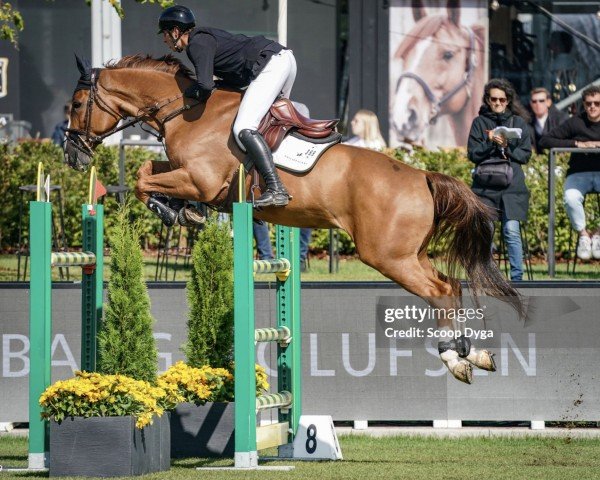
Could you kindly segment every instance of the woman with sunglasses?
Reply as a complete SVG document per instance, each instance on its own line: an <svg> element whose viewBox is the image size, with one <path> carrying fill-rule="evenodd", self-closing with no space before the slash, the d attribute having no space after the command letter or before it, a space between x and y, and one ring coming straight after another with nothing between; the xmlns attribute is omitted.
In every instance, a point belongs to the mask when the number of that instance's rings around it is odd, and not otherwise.
<svg viewBox="0 0 600 480"><path fill-rule="evenodd" d="M527 163L531 156L531 144L528 126L529 115L520 102L512 85L506 79L492 79L484 86L483 104L480 109L479 114L472 123L467 146L468 157L475 165L492 158L504 158L509 162L513 172L512 182L506 187L490 187L473 180L472 191L486 204L494 209L496 220L501 222L503 236L507 249L510 266L510 277L512 281L521 281L523 274L523 253L520 226L520 222L526 221L529 204L529 192L526 186L524 174L521 166ZM521 138L507 139L505 135L494 133L495 128L501 126L522 129Z"/></svg>

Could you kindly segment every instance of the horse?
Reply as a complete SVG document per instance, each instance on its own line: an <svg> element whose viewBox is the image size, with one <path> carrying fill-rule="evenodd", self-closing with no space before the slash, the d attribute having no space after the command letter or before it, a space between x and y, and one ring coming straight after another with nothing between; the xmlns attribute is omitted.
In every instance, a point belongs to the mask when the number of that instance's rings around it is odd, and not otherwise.
<svg viewBox="0 0 600 480"><path fill-rule="evenodd" d="M459 266L467 273L473 294L509 299L517 309L521 308L517 293L502 275L492 258L491 247L493 231L488 210L463 182L439 173L422 171L402 163L382 153L338 143L327 150L312 169L305 173L293 173L281 170L280 175L293 200L283 208L268 207L254 213L255 217L268 222L296 227L342 228L352 237L360 260L443 312L458 308L461 300L461 286L454 273ZM233 89L219 88L203 103L183 97L182 92L193 82L189 70L176 59L169 56L158 59L131 55L100 69L93 69L78 59L81 77L72 99L72 111L66 139L65 159L74 169L83 170L91 162L95 148L108 136L132 123L142 122L156 130L163 139L169 162L144 162L139 169L134 195L146 205L151 194L157 192L172 197L205 203L229 211L238 191L238 181L246 182L246 192L251 192L252 175L248 173L237 174L245 156L232 136L232 127L243 93ZM454 348L439 355L455 377L466 383L472 382L472 366L494 370L493 353L473 348L459 358ZM427 255L428 243L448 235L448 276L434 268ZM451 316L438 320L438 328L451 328ZM128 117L127 121L119 127L119 122Z"/></svg>
<svg viewBox="0 0 600 480"><path fill-rule="evenodd" d="M463 27L460 23L460 2L448 0L446 15L427 15L421 0L415 0L413 4L413 16L416 22L394 53L394 61L401 60L403 73L399 76L392 99L390 113L392 130L399 140L421 143L427 127L441 117L447 115L454 135L455 145L466 145L470 124L477 115L484 86L485 27L477 25Z"/></svg>

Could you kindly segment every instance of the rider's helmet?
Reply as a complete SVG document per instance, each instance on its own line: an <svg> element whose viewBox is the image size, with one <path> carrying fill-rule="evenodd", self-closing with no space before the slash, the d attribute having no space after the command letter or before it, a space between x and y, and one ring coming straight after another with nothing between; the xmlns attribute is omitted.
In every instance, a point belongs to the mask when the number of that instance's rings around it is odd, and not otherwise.
<svg viewBox="0 0 600 480"><path fill-rule="evenodd" d="M191 10L185 6L175 5L164 10L159 18L159 34L166 30L169 31L176 27L178 27L184 32L194 27L195 25L195 18Z"/></svg>

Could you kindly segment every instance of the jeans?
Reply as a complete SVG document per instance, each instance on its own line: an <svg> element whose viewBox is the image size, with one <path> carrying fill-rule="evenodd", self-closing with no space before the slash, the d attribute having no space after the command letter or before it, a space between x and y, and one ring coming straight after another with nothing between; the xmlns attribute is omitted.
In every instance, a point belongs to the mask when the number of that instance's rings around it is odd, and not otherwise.
<svg viewBox="0 0 600 480"><path fill-rule="evenodd" d="M579 233L586 228L586 222L585 213L583 205L586 193L600 192L600 171L598 172L586 172L574 173L566 177L564 188L564 201L567 213L569 217L572 227Z"/></svg>
<svg viewBox="0 0 600 480"><path fill-rule="evenodd" d="M300 228L300 251L299 253L301 261L306 259L308 254L308 249L311 237L312 229L310 228Z"/></svg>
<svg viewBox="0 0 600 480"><path fill-rule="evenodd" d="M510 275L511 281L521 281L523 276L523 250L520 229L520 225L519 221L506 219L503 212L502 227L502 232L507 251L508 258L510 266Z"/></svg>
<svg viewBox="0 0 600 480"><path fill-rule="evenodd" d="M265 221L261 224L253 221L253 229L254 237L256 241L257 250L259 259L263 260L274 259L269 233L269 229L268 225Z"/></svg>

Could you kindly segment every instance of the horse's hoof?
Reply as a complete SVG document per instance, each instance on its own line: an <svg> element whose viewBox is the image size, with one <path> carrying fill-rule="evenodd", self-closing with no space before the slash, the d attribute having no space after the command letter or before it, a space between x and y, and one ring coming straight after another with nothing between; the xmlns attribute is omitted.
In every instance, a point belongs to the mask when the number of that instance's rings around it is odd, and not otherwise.
<svg viewBox="0 0 600 480"><path fill-rule="evenodd" d="M198 226L204 224L207 218L199 212L195 207L189 205L185 207L180 209L177 216L178 222L181 226L189 227L190 226Z"/></svg>
<svg viewBox="0 0 600 480"><path fill-rule="evenodd" d="M460 359L452 368L448 367L453 376L458 380L467 384L472 384L473 381L472 366L468 361Z"/></svg>
<svg viewBox="0 0 600 480"><path fill-rule="evenodd" d="M495 354L490 352L487 350L477 349L472 346L470 353L466 358L470 363L479 368L487 371L494 372L496 371L496 364L494 358Z"/></svg>

